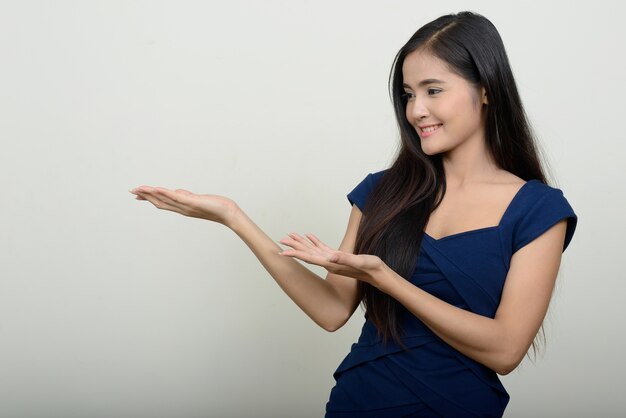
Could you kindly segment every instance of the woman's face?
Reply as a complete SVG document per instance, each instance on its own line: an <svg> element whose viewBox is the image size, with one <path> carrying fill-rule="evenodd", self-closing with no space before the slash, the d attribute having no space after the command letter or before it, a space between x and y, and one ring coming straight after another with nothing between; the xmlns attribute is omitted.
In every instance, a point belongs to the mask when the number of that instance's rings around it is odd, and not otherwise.
<svg viewBox="0 0 626 418"><path fill-rule="evenodd" d="M406 103L406 117L418 134L423 152L428 155L432 155L475 146L484 146L484 115L483 104L488 103L482 87L479 91L463 78L449 70L446 63L429 53L416 50L407 55L402 66Z"/></svg>

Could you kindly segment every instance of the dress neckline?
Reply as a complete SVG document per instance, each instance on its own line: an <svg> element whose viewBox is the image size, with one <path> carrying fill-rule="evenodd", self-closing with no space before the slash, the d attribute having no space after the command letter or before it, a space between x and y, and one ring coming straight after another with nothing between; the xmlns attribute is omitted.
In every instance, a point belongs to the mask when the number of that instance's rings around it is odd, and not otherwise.
<svg viewBox="0 0 626 418"><path fill-rule="evenodd" d="M450 234L439 238L435 238L430 235L425 231L423 232L424 236L429 238L431 240L436 242L454 238L474 233L482 232L499 228L514 204L528 184L532 182L538 182L538 179L532 179L527 181L520 187L511 200L504 211L497 225L482 227L473 229Z"/></svg>

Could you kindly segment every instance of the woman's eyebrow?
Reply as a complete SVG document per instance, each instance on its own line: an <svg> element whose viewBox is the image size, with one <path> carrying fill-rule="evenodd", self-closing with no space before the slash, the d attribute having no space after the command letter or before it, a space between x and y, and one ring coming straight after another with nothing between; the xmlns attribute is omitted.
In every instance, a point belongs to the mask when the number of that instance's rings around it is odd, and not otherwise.
<svg viewBox="0 0 626 418"><path fill-rule="evenodd" d="M419 82L417 86L419 87L430 84L445 84L445 81L437 79L429 78L430 79L425 79ZM403 87L407 88L411 88L408 84L404 83L403 82Z"/></svg>

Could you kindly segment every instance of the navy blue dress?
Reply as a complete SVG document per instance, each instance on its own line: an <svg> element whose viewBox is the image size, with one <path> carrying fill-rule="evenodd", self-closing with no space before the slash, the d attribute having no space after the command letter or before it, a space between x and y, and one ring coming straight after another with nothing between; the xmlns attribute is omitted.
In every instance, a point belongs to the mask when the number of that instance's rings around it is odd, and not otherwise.
<svg viewBox="0 0 626 418"><path fill-rule="evenodd" d="M403 342L409 349L404 350L392 340L384 345L377 335L374 325L366 318L359 338L333 375L336 381L326 405L326 418L460 417L501 417L509 400L508 394L494 371L464 355L443 341L405 308L402 312ZM498 225L459 233L437 239L424 234L416 268L409 282L457 307L485 316L493 318L497 310L512 256L519 249L532 241L561 220L567 219L567 229L563 252L571 241L578 218L560 190L533 179L523 185L509 204ZM370 193L385 172L378 172L367 176L348 196L349 201L362 210Z"/></svg>

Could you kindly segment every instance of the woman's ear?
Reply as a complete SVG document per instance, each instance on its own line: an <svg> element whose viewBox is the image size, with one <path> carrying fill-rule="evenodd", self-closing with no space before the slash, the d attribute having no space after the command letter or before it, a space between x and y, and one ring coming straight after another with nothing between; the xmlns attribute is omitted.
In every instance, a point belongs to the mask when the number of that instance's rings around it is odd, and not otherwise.
<svg viewBox="0 0 626 418"><path fill-rule="evenodd" d="M488 105L488 100L485 88L483 87L481 87L481 103L486 105L487 103Z"/></svg>

